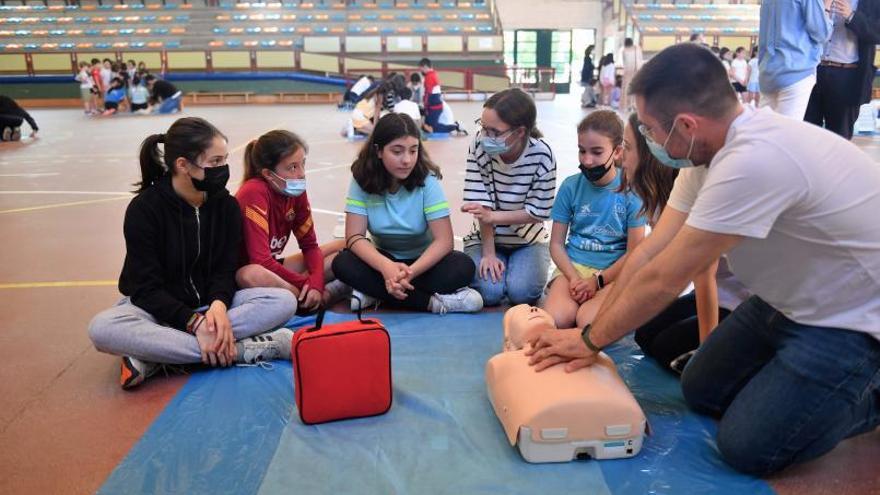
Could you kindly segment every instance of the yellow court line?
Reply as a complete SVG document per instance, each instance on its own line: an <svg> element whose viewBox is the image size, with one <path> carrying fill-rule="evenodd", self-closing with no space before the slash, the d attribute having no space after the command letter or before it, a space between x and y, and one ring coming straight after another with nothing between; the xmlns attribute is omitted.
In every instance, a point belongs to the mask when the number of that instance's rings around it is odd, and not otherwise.
<svg viewBox="0 0 880 495"><path fill-rule="evenodd" d="M127 199L131 199L132 195L123 196L90 200L43 205L11 209L4 210L0 210L0 214L25 212L32 211L56 208L89 204Z"/></svg>
<svg viewBox="0 0 880 495"><path fill-rule="evenodd" d="M0 289L42 288L51 287L91 287L116 286L118 282L117 280L86 280L82 281L64 281L42 282L8 283L0 284Z"/></svg>

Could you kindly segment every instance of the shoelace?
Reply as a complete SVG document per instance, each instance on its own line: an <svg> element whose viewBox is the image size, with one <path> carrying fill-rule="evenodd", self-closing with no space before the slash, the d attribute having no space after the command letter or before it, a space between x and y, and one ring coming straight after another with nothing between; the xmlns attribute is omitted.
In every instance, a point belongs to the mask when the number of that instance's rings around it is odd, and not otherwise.
<svg viewBox="0 0 880 495"><path fill-rule="evenodd" d="M254 363L236 363L236 367L258 367L270 371L274 369L274 364L268 361L259 360Z"/></svg>

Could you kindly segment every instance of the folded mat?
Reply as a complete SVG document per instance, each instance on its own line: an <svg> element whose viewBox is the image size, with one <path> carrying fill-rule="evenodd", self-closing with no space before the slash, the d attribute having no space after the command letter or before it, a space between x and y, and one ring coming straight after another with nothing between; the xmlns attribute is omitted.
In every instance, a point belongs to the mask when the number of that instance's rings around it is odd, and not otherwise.
<svg viewBox="0 0 880 495"><path fill-rule="evenodd" d="M300 423L294 404L290 363L276 361L273 369L238 368L195 372L104 484L99 493L181 493L284 494L353 493L373 494L576 493L604 494L609 493L774 493L764 481L736 473L720 460L714 440L716 427L712 420L690 413L682 398L678 380L642 355L631 339L625 339L608 350L647 415L653 431L638 456L631 459L528 465L508 443L488 400L484 379L484 363L502 347L501 312L487 312L475 315L378 314L392 337L394 402L388 415L312 426ZM326 322L344 321L354 316L328 313ZM292 325L307 324L302 318Z"/></svg>

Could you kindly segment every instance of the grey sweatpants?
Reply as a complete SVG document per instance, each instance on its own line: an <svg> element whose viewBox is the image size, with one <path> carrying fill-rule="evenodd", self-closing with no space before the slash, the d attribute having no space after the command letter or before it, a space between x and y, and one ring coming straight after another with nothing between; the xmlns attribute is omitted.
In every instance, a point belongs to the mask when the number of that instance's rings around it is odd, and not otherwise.
<svg viewBox="0 0 880 495"><path fill-rule="evenodd" d="M117 305L100 313L94 317L89 326L89 335L96 349L100 351L121 356L130 356L147 362L171 364L201 363L201 353L196 337L185 332L161 324L149 313L131 303L129 297L124 297ZM250 288L237 291L227 312L236 341L278 328L295 315L297 300L290 291L278 288Z"/></svg>

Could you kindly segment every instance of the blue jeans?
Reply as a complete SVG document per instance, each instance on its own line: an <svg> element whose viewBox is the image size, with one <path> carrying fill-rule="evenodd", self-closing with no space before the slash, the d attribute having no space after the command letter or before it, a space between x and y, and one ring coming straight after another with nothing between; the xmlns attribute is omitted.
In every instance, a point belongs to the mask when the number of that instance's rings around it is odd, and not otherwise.
<svg viewBox="0 0 880 495"><path fill-rule="evenodd" d="M485 306L494 306L499 304L506 294L511 304L534 304L541 296L547 280L550 257L548 244L534 244L516 248L496 246L496 257L503 262L505 268L502 278L499 282L492 282L491 277L484 280L480 277L479 268L482 257L482 245L475 245L465 248L464 252L473 259L477 269L471 286L480 292L483 298Z"/></svg>
<svg viewBox="0 0 880 495"><path fill-rule="evenodd" d="M155 113L166 114L181 110L180 108L182 96L175 96L162 101Z"/></svg>
<svg viewBox="0 0 880 495"><path fill-rule="evenodd" d="M880 423L880 342L867 333L799 324L791 320L754 295L742 304L713 331L686 367L682 377L683 394L689 405L699 412L720 417L717 442L720 453L726 462L742 472L762 476L778 471L792 464L814 459L833 449L843 439L872 430Z"/></svg>

